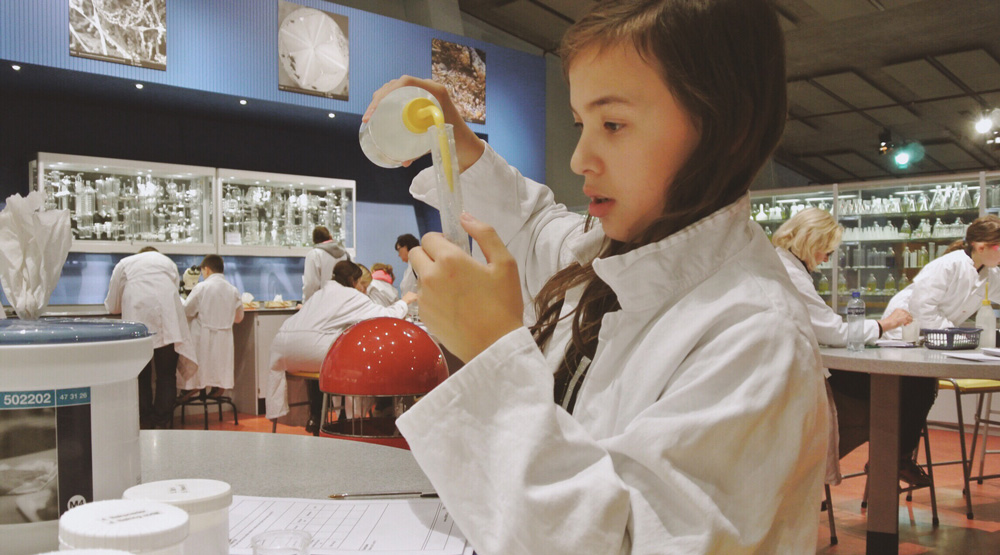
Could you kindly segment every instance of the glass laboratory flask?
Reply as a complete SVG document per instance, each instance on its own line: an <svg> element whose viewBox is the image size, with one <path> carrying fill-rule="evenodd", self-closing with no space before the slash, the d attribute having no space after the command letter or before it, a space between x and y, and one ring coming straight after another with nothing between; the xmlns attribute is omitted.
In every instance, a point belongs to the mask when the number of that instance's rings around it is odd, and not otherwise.
<svg viewBox="0 0 1000 555"><path fill-rule="evenodd" d="M817 292L820 294L826 294L830 293L830 284L829 280L825 274L821 276L821 277L817 285Z"/></svg>
<svg viewBox="0 0 1000 555"><path fill-rule="evenodd" d="M394 168L402 166L404 162L418 158L431 150L431 142L426 133L428 126L418 126L415 121L420 118L413 112L430 105L436 106L440 112L441 106L431 93L421 87L405 86L391 91L381 100L368 122L363 123L359 131L359 139L362 150L371 162L384 168Z"/></svg>
<svg viewBox="0 0 1000 555"><path fill-rule="evenodd" d="M877 280L874 274L870 274L870 275L866 283L866 292L872 294L876 293L878 286Z"/></svg>

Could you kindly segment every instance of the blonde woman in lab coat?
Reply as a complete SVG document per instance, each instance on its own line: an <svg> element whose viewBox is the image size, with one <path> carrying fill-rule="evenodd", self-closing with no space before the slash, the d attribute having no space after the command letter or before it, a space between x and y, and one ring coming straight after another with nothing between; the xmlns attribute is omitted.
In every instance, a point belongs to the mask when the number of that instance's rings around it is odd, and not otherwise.
<svg viewBox="0 0 1000 555"><path fill-rule="evenodd" d="M824 345L842 347L847 345L847 325L843 318L824 302L815 289L811 273L837 250L843 230L830 213L816 208L807 208L794 215L778 229L772 238L776 251L808 311L811 324L819 342ZM837 425L833 427L827 463L828 483L839 483L839 460L869 439L870 379L868 374L831 369L827 372ZM911 458L916 447L930 407L934 400L933 380L928 384L927 379L903 377L902 386L899 475L902 480L914 485L929 485L929 476ZM912 322L910 314L902 309L896 309L880 320L866 319L864 325L866 343L872 344L885 333Z"/></svg>
<svg viewBox="0 0 1000 555"><path fill-rule="evenodd" d="M205 388L213 388L208 395L219 396L226 390L234 388L234 371L235 367L233 325L242 321L244 316L244 308L238 290L226 280L224 273L224 262L221 256L212 254L204 257L200 265L201 273L204 279L195 286L184 303L185 311L197 349L198 364L194 364L183 360L179 366L178 387L188 391L180 397L179 402L190 398Z"/></svg>
<svg viewBox="0 0 1000 555"><path fill-rule="evenodd" d="M953 243L946 254L932 261L922 268L909 286L895 295L887 305L886 313L900 308L907 309L922 329L940 329L959 326L977 312L986 294L986 285L988 281L990 299L994 304L1000 301L1000 219L995 215L987 215L972 222L967 229L965 239ZM894 332L890 337L899 338L901 334Z"/></svg>
<svg viewBox="0 0 1000 555"><path fill-rule="evenodd" d="M424 87L437 97L455 131L466 214L460 218L487 262L469 256L433 232L409 256L420 281L421 318L444 346L467 364L397 419L397 425L458 525L479 553L812 553L815 547L830 419L815 336L794 288L763 231L750 220L748 185L778 143L786 115L783 39L773 6L762 0L602 2L566 32L561 53L570 86L571 107L581 132L571 163L591 201L589 222L555 202L551 190L521 175L466 126L443 85L409 76L393 81L375 93L365 120L385 93L404 84ZM417 175L410 190L419 199L437 205L433 172Z"/></svg>
<svg viewBox="0 0 1000 555"><path fill-rule="evenodd" d="M406 316L409 304L417 298L412 292L387 308L373 302L365 293L362 281L363 271L358 265L348 261L341 261L334 266L333 277L302 306L299 311L282 324L271 346L271 372L269 380L269 394L266 399L267 418L274 419L288 413L285 385L285 371L319 372L327 352L340 333L355 323L375 317L389 317L402 318ZM311 432L318 430L318 415L314 413L315 423L309 426Z"/></svg>

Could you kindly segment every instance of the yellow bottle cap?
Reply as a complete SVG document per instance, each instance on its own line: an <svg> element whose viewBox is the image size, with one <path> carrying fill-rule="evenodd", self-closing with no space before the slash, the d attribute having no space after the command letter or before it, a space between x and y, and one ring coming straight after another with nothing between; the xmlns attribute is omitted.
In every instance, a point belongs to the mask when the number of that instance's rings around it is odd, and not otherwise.
<svg viewBox="0 0 1000 555"><path fill-rule="evenodd" d="M424 133L427 129L435 124L434 111L441 112L434 103L428 98L419 97L412 100L405 105L402 112L402 119L405 126L412 132L418 134Z"/></svg>

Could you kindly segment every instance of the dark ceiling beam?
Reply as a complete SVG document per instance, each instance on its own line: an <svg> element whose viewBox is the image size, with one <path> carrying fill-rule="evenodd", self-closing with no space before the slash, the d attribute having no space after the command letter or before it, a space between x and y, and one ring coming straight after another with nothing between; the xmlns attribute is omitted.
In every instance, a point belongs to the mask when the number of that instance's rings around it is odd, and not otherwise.
<svg viewBox="0 0 1000 555"><path fill-rule="evenodd" d="M895 107L901 107L907 109L914 105L933 102L962 98L966 98L976 95L1000 93L1000 88L983 91L973 92L969 94L964 93L923 99L919 99L897 103L874 106L861 109L855 108L832 112L791 117L790 119L802 121L804 123L808 119L874 110ZM810 83L812 81L807 79Z"/></svg>
<svg viewBox="0 0 1000 555"><path fill-rule="evenodd" d="M572 25L577 21L568 16L558 11L544 3L540 1L536 0L526 0L531 4L535 6Z"/></svg>
<svg viewBox="0 0 1000 555"><path fill-rule="evenodd" d="M933 67L942 74L949 80L965 92L967 96L971 97L979 103L982 108L987 108L988 104L981 96L972 90L969 86L935 58L932 56L926 56L924 59Z"/></svg>
<svg viewBox="0 0 1000 555"><path fill-rule="evenodd" d="M877 126L881 128L886 128L887 126L863 110L859 109L849 102L812 79L805 80L810 84L819 90L825 93L839 102L849 107L851 111L859 115Z"/></svg>
<svg viewBox="0 0 1000 555"><path fill-rule="evenodd" d="M831 165L835 167L857 180L862 180L863 178L850 171L838 164L827 158L826 155L817 156L826 162ZM841 151L836 154L844 153L850 153L850 151ZM836 153L827 153L830 154L834 154Z"/></svg>

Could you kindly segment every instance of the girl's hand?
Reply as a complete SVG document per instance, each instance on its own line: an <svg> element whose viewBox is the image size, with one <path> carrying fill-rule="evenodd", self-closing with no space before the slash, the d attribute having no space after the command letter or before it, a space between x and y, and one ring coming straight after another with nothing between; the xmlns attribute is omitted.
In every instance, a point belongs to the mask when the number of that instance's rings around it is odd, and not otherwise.
<svg viewBox="0 0 1000 555"><path fill-rule="evenodd" d="M416 274L420 276L419 302L421 319L445 347L463 361L469 361L506 334L522 326L523 305L516 262L503 244L493 228L477 220L467 213L462 213L461 220L463 227L479 245L488 260L485 265L475 260L438 233L427 233L422 240L422 246L410 250L410 261Z"/></svg>
<svg viewBox="0 0 1000 555"><path fill-rule="evenodd" d="M434 81L405 75L385 84L374 92L370 103L362 117L362 122L368 122L379 102L390 92L404 86L414 86L422 88L431 93L438 101L441 106L445 118L445 122L453 125L460 173L476 162L485 150L484 144L466 124L457 108L452 101L445 86ZM409 166L412 161L404 162L404 166Z"/></svg>

